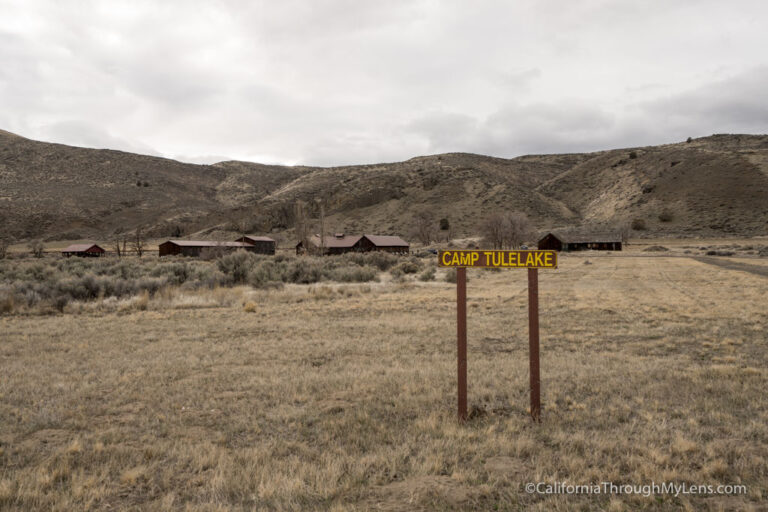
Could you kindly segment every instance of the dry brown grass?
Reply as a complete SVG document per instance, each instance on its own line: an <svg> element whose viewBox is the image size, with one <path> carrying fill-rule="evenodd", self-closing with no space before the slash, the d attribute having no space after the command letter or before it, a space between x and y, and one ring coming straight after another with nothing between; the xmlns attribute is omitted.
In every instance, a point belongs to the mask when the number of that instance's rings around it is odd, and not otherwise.
<svg viewBox="0 0 768 512"><path fill-rule="evenodd" d="M525 277L523 272L472 272L469 288L469 394L473 417L465 426L455 422L455 287L442 281L353 285L289 285L280 290L216 290L191 299L177 291L118 307L84 308L76 315L0 317L0 510L358 510L362 509L607 510L764 510L768 469L768 377L766 343L766 278L678 257L601 257L565 255L558 271L541 271L543 422L534 425L527 415L527 331ZM544 496L524 493L527 481L576 483L744 483L749 489L747 496Z"/></svg>

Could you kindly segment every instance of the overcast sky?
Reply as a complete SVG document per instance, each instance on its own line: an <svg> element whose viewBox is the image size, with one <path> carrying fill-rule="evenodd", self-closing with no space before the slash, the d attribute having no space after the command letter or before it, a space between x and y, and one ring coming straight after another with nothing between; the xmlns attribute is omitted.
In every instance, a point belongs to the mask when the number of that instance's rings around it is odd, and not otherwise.
<svg viewBox="0 0 768 512"><path fill-rule="evenodd" d="M394 0L154 1L0 0L0 128L34 139L91 147L106 147L206 163L229 159L291 164L330 165L404 160L417 155L462 151L505 157L534 153L583 151L671 142L717 133L768 133L768 3L764 0L579 0L481 1Z"/></svg>

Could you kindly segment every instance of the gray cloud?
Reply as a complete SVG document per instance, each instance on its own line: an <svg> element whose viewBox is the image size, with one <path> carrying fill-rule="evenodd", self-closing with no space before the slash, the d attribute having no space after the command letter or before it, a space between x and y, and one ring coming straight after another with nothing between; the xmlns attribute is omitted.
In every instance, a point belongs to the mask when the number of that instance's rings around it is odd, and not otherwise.
<svg viewBox="0 0 768 512"><path fill-rule="evenodd" d="M526 153L580 151L663 142L716 132L767 132L765 96L768 36L759 22L768 15L768 3L749 0L730 2L671 0L661 9L644 2L481 1L469 5L458 0L371 2L357 0L285 1L210 0L124 3L91 0L72 5L52 0L0 1L0 127L25 136L66 143L179 155L190 161L209 161L214 154L258 161L331 165L398 160L429 152L467 151L508 157Z"/></svg>
<svg viewBox="0 0 768 512"><path fill-rule="evenodd" d="M712 131L721 132L739 131L754 132L768 132L768 66L763 66L720 81L713 82L691 90L675 94L642 104L640 108L650 116L664 121L674 128L708 132Z"/></svg>

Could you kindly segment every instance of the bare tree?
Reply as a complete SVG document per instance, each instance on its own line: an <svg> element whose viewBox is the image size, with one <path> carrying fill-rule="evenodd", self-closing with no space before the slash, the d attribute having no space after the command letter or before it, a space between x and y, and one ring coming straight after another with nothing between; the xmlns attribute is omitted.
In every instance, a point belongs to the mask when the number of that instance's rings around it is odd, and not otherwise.
<svg viewBox="0 0 768 512"><path fill-rule="evenodd" d="M450 225L448 229L446 230L445 231L445 242L447 243L454 239L455 237L455 230L453 225Z"/></svg>
<svg viewBox="0 0 768 512"><path fill-rule="evenodd" d="M305 252L309 252L309 229L305 202L297 200L294 206L294 228L297 238L304 248Z"/></svg>
<svg viewBox="0 0 768 512"><path fill-rule="evenodd" d="M245 237L248 233L249 229L249 220L247 216L243 216L237 219L235 224L237 228L237 230L241 237Z"/></svg>
<svg viewBox="0 0 768 512"><path fill-rule="evenodd" d="M143 235L141 225L136 229L134 238L132 241L131 247L138 257L142 257L146 247L146 243L145 239Z"/></svg>
<svg viewBox="0 0 768 512"><path fill-rule="evenodd" d="M504 227L505 223L504 214L497 212L490 215L482 221L479 227L482 236L486 244L491 245L493 249L502 249L504 242Z"/></svg>
<svg viewBox="0 0 768 512"><path fill-rule="evenodd" d="M118 258L127 255L127 239L124 233L123 234L121 229L121 234L116 234L113 239L113 249Z"/></svg>
<svg viewBox="0 0 768 512"><path fill-rule="evenodd" d="M629 236L631 232L631 226L630 222L626 221L621 221L623 222L618 223L615 228L617 233L620 237L621 241L626 244L628 241Z"/></svg>
<svg viewBox="0 0 768 512"><path fill-rule="evenodd" d="M507 248L519 248L526 240L532 236L532 229L531 224L528 218L524 213L518 212L512 212L505 215L504 236L504 242Z"/></svg>
<svg viewBox="0 0 768 512"><path fill-rule="evenodd" d="M481 223L480 230L486 244L490 245L495 249L500 249L517 248L532 235L532 230L530 222L525 214L518 212L498 212L490 215Z"/></svg>
<svg viewBox="0 0 768 512"><path fill-rule="evenodd" d="M436 238L435 235L436 230L435 227L435 219L433 213L427 209L422 209L417 211L414 218L415 224L416 235L418 239L423 245L427 245Z"/></svg>
<svg viewBox="0 0 768 512"><path fill-rule="evenodd" d="M254 232L258 229L258 225L263 223L263 215L260 215L259 207L242 207L229 212L226 228L237 233L242 237Z"/></svg>
<svg viewBox="0 0 768 512"><path fill-rule="evenodd" d="M326 234L325 223L325 207L323 199L316 199L319 209L319 224L320 246L320 255L325 255L325 238Z"/></svg>
<svg viewBox="0 0 768 512"><path fill-rule="evenodd" d="M4 259L7 255L7 251L8 249L9 243L6 239L2 238L0 238L0 259Z"/></svg>
<svg viewBox="0 0 768 512"><path fill-rule="evenodd" d="M37 258L41 258L44 254L44 244L39 240L33 240L29 242L28 246L33 256Z"/></svg>

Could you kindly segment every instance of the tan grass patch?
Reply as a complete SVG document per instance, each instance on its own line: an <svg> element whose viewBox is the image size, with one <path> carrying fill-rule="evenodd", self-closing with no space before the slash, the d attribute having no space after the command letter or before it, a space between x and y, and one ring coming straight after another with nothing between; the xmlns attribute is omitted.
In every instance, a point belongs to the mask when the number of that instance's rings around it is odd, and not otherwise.
<svg viewBox="0 0 768 512"><path fill-rule="evenodd" d="M471 272L469 332L469 400L475 415L465 426L455 421L455 286L443 282L398 284L287 286L278 290L167 290L150 299L146 310L111 306L49 316L7 316L2 318L0 405L0 507L22 510L357 510L382 506L390 509L577 510L690 508L694 510L759 508L766 493L768 401L768 363L763 326L768 325L763 278L679 258L591 258L592 266L568 255L556 272L540 272L543 422L535 426L528 416L527 323L524 274L517 272ZM748 496L700 497L660 503L653 498L530 495L521 490L527 481L646 483L650 481L745 483ZM207 307L186 307L193 296Z"/></svg>

